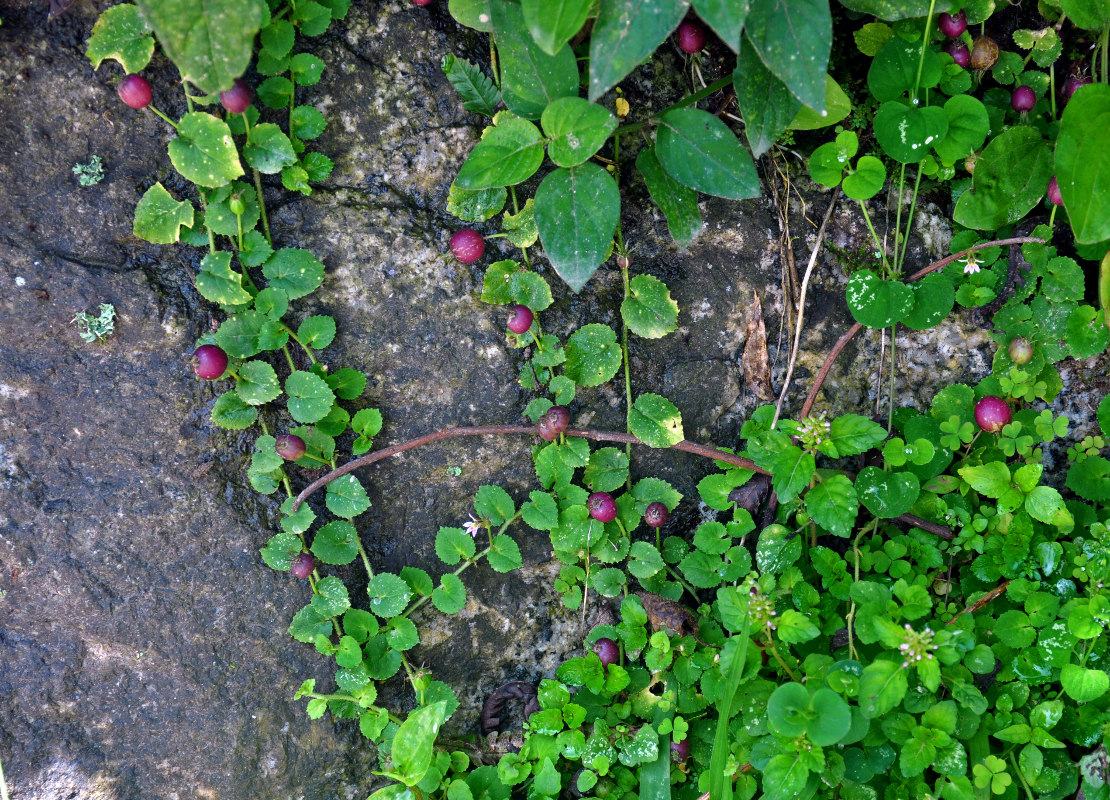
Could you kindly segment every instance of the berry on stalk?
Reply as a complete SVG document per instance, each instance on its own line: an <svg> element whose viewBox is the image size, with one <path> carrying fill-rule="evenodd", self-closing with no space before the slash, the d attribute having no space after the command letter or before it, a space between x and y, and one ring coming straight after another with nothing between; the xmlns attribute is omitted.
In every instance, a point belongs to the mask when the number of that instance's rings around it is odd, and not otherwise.
<svg viewBox="0 0 1110 800"><path fill-rule="evenodd" d="M1027 339L1019 336L1014 338L1009 345L1008 353L1012 361L1017 365L1023 365L1029 362L1032 358L1034 354L1033 344Z"/></svg>
<svg viewBox="0 0 1110 800"><path fill-rule="evenodd" d="M962 35L967 28L967 21L966 14L962 9L955 14L943 13L939 14L938 28L942 34L953 39Z"/></svg>
<svg viewBox="0 0 1110 800"><path fill-rule="evenodd" d="M618 662L619 658L619 648L616 642L609 638L599 638L594 644L593 650L598 656L603 666L607 668L610 665Z"/></svg>
<svg viewBox="0 0 1110 800"><path fill-rule="evenodd" d="M986 396L976 403L974 414L977 423L982 430L988 433L996 433L1012 421L1012 411L1006 402L1001 398L994 396Z"/></svg>
<svg viewBox="0 0 1110 800"><path fill-rule="evenodd" d="M988 36L980 36L974 40L970 58L970 64L973 69L983 71L990 69L997 62L999 55L999 49L997 43Z"/></svg>
<svg viewBox="0 0 1110 800"><path fill-rule="evenodd" d="M232 113L243 113L250 105L253 99L253 93L249 86L240 78L235 80L232 88L220 93L220 101L226 110Z"/></svg>
<svg viewBox="0 0 1110 800"><path fill-rule="evenodd" d="M302 580L308 578L312 573L314 569L314 559L309 553L301 553L293 559L290 569L291 573L297 578Z"/></svg>
<svg viewBox="0 0 1110 800"><path fill-rule="evenodd" d="M136 110L144 108L152 101L152 90L148 81L140 75L133 74L125 77L116 88L123 103Z"/></svg>
<svg viewBox="0 0 1110 800"><path fill-rule="evenodd" d="M1088 76L1070 76L1064 83L1061 91L1063 104L1066 104L1071 98L1082 86L1090 84L1093 80Z"/></svg>
<svg viewBox="0 0 1110 800"><path fill-rule="evenodd" d="M648 505L644 513L644 520L647 525L654 528L661 528L666 522L669 515L667 507L664 503L656 501Z"/></svg>
<svg viewBox="0 0 1110 800"><path fill-rule="evenodd" d="M569 423L570 414L566 408L559 406L553 406L539 418L537 425L540 437L546 441L554 441L565 431Z"/></svg>
<svg viewBox="0 0 1110 800"><path fill-rule="evenodd" d="M704 48L706 41L706 30L700 23L693 21L685 21L678 26L676 38L679 48L688 54L694 54L699 52Z"/></svg>
<svg viewBox="0 0 1110 800"><path fill-rule="evenodd" d="M515 334L525 334L530 328L534 318L533 312L526 306L518 304L512 307L513 315L508 321L507 326L510 331Z"/></svg>
<svg viewBox="0 0 1110 800"><path fill-rule="evenodd" d="M1033 89L1028 86L1019 86L1013 91L1011 99L1011 104L1015 111L1025 113L1031 110L1035 106L1036 100L1036 95Z"/></svg>
<svg viewBox="0 0 1110 800"><path fill-rule="evenodd" d="M304 441L301 437L291 434L284 434L276 437L275 451L283 458L288 461L296 461L305 455L306 449L306 445Z"/></svg>
<svg viewBox="0 0 1110 800"><path fill-rule="evenodd" d="M1057 178L1054 174L1050 180L1048 185L1047 192L1048 199L1056 206L1063 206L1063 200Z"/></svg>
<svg viewBox="0 0 1110 800"><path fill-rule="evenodd" d="M590 514L594 519L603 523L608 523L615 519L617 515L617 507L615 502L611 495L606 492L595 492L588 497L587 504L587 508Z"/></svg>
<svg viewBox="0 0 1110 800"><path fill-rule="evenodd" d="M690 746L689 737L679 742L672 742L671 747L672 759L680 763L686 761L690 754Z"/></svg>
<svg viewBox="0 0 1110 800"><path fill-rule="evenodd" d="M207 344L199 347L194 351L192 360L195 374L203 380L214 380L222 376L226 370L228 363L228 355L217 345Z"/></svg>
<svg viewBox="0 0 1110 800"><path fill-rule="evenodd" d="M965 69L969 67L971 60L971 51L963 41L952 41L945 45L944 51L950 55L956 64Z"/></svg>
<svg viewBox="0 0 1110 800"><path fill-rule="evenodd" d="M431 2L431 0L412 0L413 4L419 7L428 6Z"/></svg>
<svg viewBox="0 0 1110 800"><path fill-rule="evenodd" d="M454 234L450 240L450 247L455 257L460 263L469 264L479 260L483 255L485 247L484 240L480 234L471 229L462 229Z"/></svg>

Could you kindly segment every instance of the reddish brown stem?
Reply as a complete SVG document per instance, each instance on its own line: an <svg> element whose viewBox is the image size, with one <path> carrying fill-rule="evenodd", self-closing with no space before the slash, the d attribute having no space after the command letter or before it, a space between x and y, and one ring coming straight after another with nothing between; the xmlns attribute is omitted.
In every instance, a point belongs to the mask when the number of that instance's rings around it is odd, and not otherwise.
<svg viewBox="0 0 1110 800"><path fill-rule="evenodd" d="M846 345L861 330L862 325L855 323L838 341L833 347L818 373L802 407L799 417L808 416L816 399L818 393L834 361ZM975 245L931 264L908 277L906 282L913 282L977 250L995 246L1004 246L1028 243L1045 243L1042 239L1035 237L1014 237L998 240Z"/></svg>
<svg viewBox="0 0 1110 800"><path fill-rule="evenodd" d="M1010 580L1006 579L999 585L989 591L976 601L953 616L946 624L951 626L962 615L966 613L973 613L981 609L1002 594L1008 587Z"/></svg>
<svg viewBox="0 0 1110 800"><path fill-rule="evenodd" d="M489 435L539 435L537 425L491 425L459 428L447 428L370 453L352 461L328 473L314 481L295 498L291 509L294 514L303 502L314 493L334 480L357 469L411 449L450 438ZM715 447L684 440L669 448L728 463L766 475L771 474L750 460ZM626 433L586 429L568 429L563 433L570 437L601 441L647 445L634 436ZM930 531L950 541L954 536L948 529L906 513L897 519L905 523Z"/></svg>

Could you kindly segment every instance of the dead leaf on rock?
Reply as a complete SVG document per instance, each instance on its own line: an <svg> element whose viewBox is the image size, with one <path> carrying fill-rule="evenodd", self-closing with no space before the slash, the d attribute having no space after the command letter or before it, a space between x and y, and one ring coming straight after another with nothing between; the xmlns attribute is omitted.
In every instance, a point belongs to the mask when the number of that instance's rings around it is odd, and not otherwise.
<svg viewBox="0 0 1110 800"><path fill-rule="evenodd" d="M747 338L741 360L747 385L760 400L767 402L775 401L776 395L772 389L765 327L763 321L761 303L757 293L753 293L753 302L747 327Z"/></svg>

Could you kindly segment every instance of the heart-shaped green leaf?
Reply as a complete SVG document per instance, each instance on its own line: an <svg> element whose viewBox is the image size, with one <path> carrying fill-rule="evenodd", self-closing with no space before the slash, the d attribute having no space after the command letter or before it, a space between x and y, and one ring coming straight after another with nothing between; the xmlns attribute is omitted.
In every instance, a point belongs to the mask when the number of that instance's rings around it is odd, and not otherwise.
<svg viewBox="0 0 1110 800"><path fill-rule="evenodd" d="M901 322L913 330L922 330L933 327L946 317L954 306L955 294L951 278L944 274L935 272L927 275L919 281L910 285L913 293L914 303L913 308Z"/></svg>
<svg viewBox="0 0 1110 800"><path fill-rule="evenodd" d="M542 112L541 123L544 131L550 138L548 145L548 155L555 164L564 167L573 167L585 162L597 152L617 126L617 119L606 108L577 97L564 97L553 102Z"/></svg>
<svg viewBox="0 0 1110 800"><path fill-rule="evenodd" d="M908 472L887 472L876 467L865 467L857 476L855 483L856 493L861 503L875 516L883 519L897 517L908 512L916 501L920 492L920 483L916 476Z"/></svg>
<svg viewBox="0 0 1110 800"><path fill-rule="evenodd" d="M574 292L579 292L606 257L620 215L620 193L613 178L601 167L591 162L576 167L557 169L544 178L535 195L536 222L545 252L558 273Z"/></svg>
<svg viewBox="0 0 1110 800"><path fill-rule="evenodd" d="M1052 151L1039 132L1032 127L1019 125L1002 132L990 142L978 157L971 187L960 196L953 214L954 220L968 228L992 231L1022 218L1042 200L1053 171ZM1098 165L1087 160L1101 158L1099 154L1090 151L1079 170ZM1061 191L1068 179L1060 176ZM1110 118L1105 124L1110 130ZM1090 174L1097 174L1097 167Z"/></svg>
<svg viewBox="0 0 1110 800"><path fill-rule="evenodd" d="M905 105L898 101L890 101L883 104L875 115L874 126L876 138L885 153L899 163L910 163L922 160L932 147L946 136L948 128L948 119L943 109L935 106L920 108Z"/></svg>
<svg viewBox="0 0 1110 800"><path fill-rule="evenodd" d="M913 291L905 284L899 281L885 281L869 270L863 270L852 274L847 284L846 295L848 305L854 318L863 325L873 328L889 327L905 318L913 308L914 302Z"/></svg>

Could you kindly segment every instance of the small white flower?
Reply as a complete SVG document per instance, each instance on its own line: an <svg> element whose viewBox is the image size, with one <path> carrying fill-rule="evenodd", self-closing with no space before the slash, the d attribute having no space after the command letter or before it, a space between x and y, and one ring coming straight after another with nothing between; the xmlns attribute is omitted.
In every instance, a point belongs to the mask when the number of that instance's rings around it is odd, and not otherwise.
<svg viewBox="0 0 1110 800"><path fill-rule="evenodd" d="M466 533L475 538L477 537L484 527L483 521L476 520L472 515L469 521L463 523L463 527Z"/></svg>
<svg viewBox="0 0 1110 800"><path fill-rule="evenodd" d="M970 253L966 258L966 262L964 268L964 274L975 274L980 272L981 267L975 253Z"/></svg>

